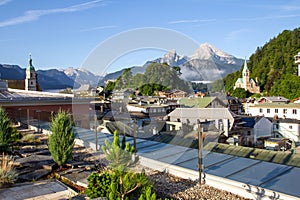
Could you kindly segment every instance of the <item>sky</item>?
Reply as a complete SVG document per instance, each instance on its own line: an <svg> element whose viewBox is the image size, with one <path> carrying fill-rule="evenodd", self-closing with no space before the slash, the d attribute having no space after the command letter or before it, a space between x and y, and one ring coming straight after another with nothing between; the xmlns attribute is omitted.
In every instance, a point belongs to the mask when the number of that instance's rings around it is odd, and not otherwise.
<svg viewBox="0 0 300 200"><path fill-rule="evenodd" d="M166 52L183 44L190 42L184 39L180 41L174 37L170 40L168 34L173 35L179 34L198 45L207 42L223 51L240 58L248 57L255 52L256 48L262 46L272 38L276 36L284 30L292 30L300 26L300 5L298 0L180 0L92 0L70 0L66 1L56 0L0 0L0 55L0 64L15 64L25 68L28 64L29 53L31 54L35 68L40 70L52 68L84 68L99 74L115 71L121 68L137 65L143 65L146 61L160 57ZM103 63L91 63L87 61L96 49L102 48L102 55L98 56L100 60L105 57L111 59ZM151 29L161 30L161 37L151 33ZM137 40L150 42L154 45L142 43L131 46ZM164 44L166 40L173 41L174 47ZM145 30L141 36L139 30ZM191 52L179 52L187 55ZM195 50L192 44L191 51Z"/></svg>

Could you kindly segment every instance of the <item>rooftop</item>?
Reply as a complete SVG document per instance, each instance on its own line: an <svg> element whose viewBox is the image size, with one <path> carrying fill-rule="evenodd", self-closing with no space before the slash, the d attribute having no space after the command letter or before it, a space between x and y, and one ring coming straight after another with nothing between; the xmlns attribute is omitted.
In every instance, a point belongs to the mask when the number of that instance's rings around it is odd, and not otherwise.
<svg viewBox="0 0 300 200"><path fill-rule="evenodd" d="M253 106L252 107L270 108L300 108L300 103L290 103L286 104L280 103L263 103L259 104L256 104Z"/></svg>
<svg viewBox="0 0 300 200"><path fill-rule="evenodd" d="M216 97L205 97L201 98L184 98L180 99L180 104L183 104L188 107L197 108L205 108L209 106L209 104L215 100L219 100L220 104L223 104L223 102ZM225 103L224 106L225 108Z"/></svg>

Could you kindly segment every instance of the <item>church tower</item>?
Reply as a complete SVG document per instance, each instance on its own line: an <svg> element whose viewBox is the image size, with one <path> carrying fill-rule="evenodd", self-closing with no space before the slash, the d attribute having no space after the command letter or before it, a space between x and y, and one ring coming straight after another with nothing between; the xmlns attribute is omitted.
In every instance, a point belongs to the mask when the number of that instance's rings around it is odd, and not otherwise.
<svg viewBox="0 0 300 200"><path fill-rule="evenodd" d="M243 88L247 89L249 87L250 73L250 72L247 66L247 61L245 57L244 67L242 73L243 82L244 86Z"/></svg>
<svg viewBox="0 0 300 200"><path fill-rule="evenodd" d="M25 86L25 90L30 91L28 90L33 91L37 91L37 75L34 67L32 63L32 59L30 54L29 64L27 68L26 69L26 73Z"/></svg>

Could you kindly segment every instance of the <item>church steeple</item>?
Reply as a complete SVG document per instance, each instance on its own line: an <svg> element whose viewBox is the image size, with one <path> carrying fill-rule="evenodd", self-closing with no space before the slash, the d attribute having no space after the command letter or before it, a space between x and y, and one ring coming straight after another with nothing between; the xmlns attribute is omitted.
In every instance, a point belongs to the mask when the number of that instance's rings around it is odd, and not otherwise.
<svg viewBox="0 0 300 200"><path fill-rule="evenodd" d="M247 61L245 56L244 66L243 69L243 73L250 70L248 68L247 65Z"/></svg>
<svg viewBox="0 0 300 200"><path fill-rule="evenodd" d="M249 84L250 77L250 73L248 68L247 65L247 61L245 56L245 58L244 65L242 74L243 80L244 88L248 88Z"/></svg>
<svg viewBox="0 0 300 200"><path fill-rule="evenodd" d="M28 67L26 69L26 73L25 86L25 90L29 90L36 91L37 89L37 77L35 69L32 63L32 60L31 55L30 53L29 63Z"/></svg>

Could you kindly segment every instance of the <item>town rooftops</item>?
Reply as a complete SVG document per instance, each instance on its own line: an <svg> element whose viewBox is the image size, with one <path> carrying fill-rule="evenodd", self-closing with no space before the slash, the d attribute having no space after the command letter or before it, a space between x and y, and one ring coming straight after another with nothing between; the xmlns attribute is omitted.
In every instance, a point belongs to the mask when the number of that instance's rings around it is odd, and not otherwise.
<svg viewBox="0 0 300 200"><path fill-rule="evenodd" d="M183 104L188 107L196 108L200 108L217 107L226 107L225 103L224 103L217 97L205 97L201 98L183 98L179 100L181 105L182 104ZM211 103L215 101L219 103L217 104L220 104L220 106L211 105L213 104Z"/></svg>
<svg viewBox="0 0 300 200"><path fill-rule="evenodd" d="M298 103L290 103L286 104L282 103L260 103L262 104L257 104L252 106L252 107L267 108L300 108L300 104Z"/></svg>
<svg viewBox="0 0 300 200"><path fill-rule="evenodd" d="M278 118L276 119L268 117L267 119L271 120L270 121L282 123L293 124L300 124L300 120L288 118L282 119L284 118Z"/></svg>
<svg viewBox="0 0 300 200"><path fill-rule="evenodd" d="M257 101L260 103L289 103L289 99L286 98L281 96L271 96L267 97L262 97Z"/></svg>

